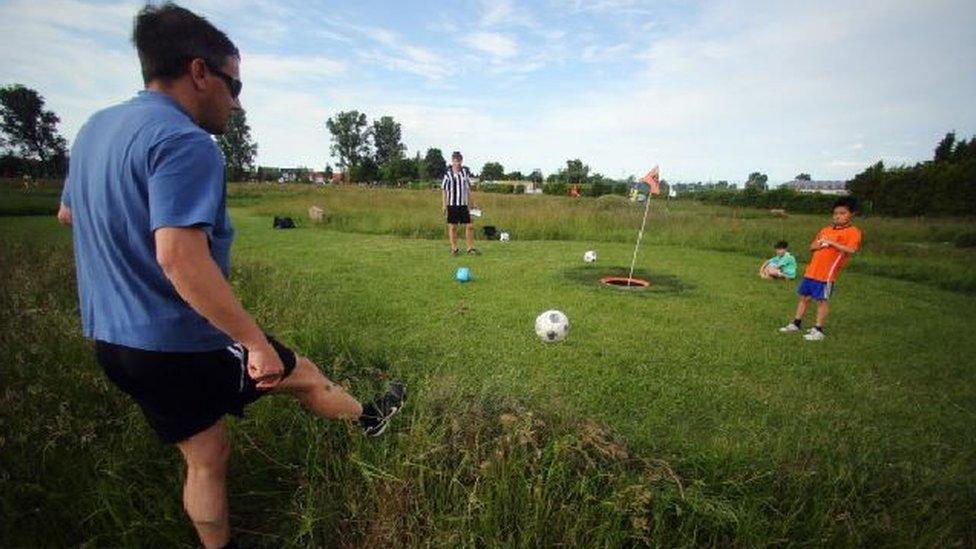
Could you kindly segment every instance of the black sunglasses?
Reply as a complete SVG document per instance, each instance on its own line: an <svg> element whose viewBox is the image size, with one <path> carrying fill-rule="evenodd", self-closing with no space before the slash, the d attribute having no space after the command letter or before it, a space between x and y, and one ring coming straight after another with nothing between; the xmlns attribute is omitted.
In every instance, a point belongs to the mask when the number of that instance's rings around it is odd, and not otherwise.
<svg viewBox="0 0 976 549"><path fill-rule="evenodd" d="M232 97L237 99L243 87L243 83L239 80L217 68L208 62L204 61L210 71L222 79L223 79L228 88Z"/></svg>

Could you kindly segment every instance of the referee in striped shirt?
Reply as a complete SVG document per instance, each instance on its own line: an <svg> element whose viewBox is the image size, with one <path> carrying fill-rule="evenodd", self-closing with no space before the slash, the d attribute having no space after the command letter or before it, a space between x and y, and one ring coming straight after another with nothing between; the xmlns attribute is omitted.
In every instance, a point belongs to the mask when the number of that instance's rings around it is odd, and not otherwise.
<svg viewBox="0 0 976 549"><path fill-rule="evenodd" d="M458 255L460 251L457 244L457 228L459 224L464 224L468 255L478 255L479 251L474 246L474 231L471 221L469 208L470 202L470 178L462 167L463 157L460 152L454 151L451 158L451 167L445 175L442 181L442 210L447 216L448 232L452 255Z"/></svg>

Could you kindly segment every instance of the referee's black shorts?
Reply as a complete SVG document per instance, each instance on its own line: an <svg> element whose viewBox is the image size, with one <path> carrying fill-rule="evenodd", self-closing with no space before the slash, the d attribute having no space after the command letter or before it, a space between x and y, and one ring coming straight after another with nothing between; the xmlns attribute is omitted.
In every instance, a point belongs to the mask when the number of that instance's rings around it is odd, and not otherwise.
<svg viewBox="0 0 976 549"><path fill-rule="evenodd" d="M447 206L447 224L470 224L471 222L469 207L466 205L462 206Z"/></svg>
<svg viewBox="0 0 976 549"><path fill-rule="evenodd" d="M137 349L96 340L95 349L96 357L109 379L139 405L148 423L163 442L169 444L179 442L207 429L227 413L243 416L243 409L268 391L256 388L256 382L247 374L247 351L239 343L220 350L201 352L162 352ZM284 366L284 376L288 376L296 366L296 354L269 335L268 340L277 352Z"/></svg>

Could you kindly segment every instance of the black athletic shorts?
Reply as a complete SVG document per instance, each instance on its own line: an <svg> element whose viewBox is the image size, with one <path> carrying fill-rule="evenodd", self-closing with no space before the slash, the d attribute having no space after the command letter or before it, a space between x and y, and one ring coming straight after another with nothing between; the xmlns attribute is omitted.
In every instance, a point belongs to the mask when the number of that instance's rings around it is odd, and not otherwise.
<svg viewBox="0 0 976 549"><path fill-rule="evenodd" d="M470 213L468 206L447 206L447 224L467 224L471 223Z"/></svg>
<svg viewBox="0 0 976 549"><path fill-rule="evenodd" d="M221 350L201 352L162 352L137 349L96 340L95 349L97 359L109 379L139 405L147 421L163 442L169 444L179 442L207 429L228 413L243 416L244 407L262 396L267 391L258 389L255 382L247 373L247 350L237 343ZM290 375L296 365L295 353L271 337L267 338L277 352L284 366L284 376Z"/></svg>

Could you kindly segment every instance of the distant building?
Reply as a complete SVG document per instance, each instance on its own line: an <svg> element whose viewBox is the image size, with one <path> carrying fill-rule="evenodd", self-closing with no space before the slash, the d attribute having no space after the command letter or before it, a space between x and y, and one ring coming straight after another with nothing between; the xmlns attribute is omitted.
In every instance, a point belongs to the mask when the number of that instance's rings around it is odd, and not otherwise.
<svg viewBox="0 0 976 549"><path fill-rule="evenodd" d="M846 188L847 181L815 181L795 180L783 184L783 188L790 188L802 193L818 193L836 195L847 195L848 191Z"/></svg>

